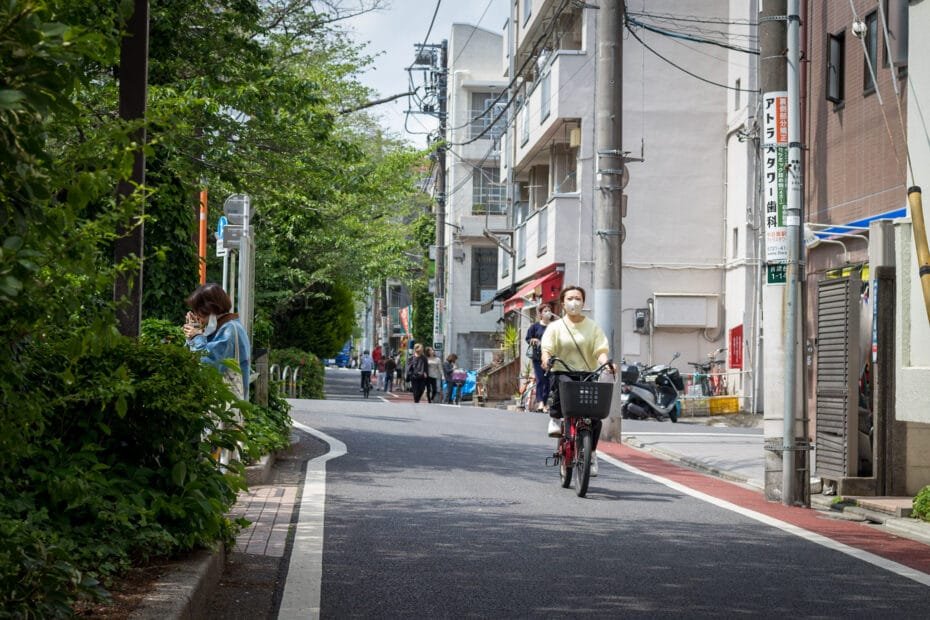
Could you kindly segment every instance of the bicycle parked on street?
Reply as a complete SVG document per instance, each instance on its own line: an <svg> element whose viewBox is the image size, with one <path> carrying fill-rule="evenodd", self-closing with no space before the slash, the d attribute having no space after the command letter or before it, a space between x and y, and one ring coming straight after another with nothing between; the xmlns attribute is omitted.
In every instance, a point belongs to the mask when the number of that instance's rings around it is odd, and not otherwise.
<svg viewBox="0 0 930 620"><path fill-rule="evenodd" d="M536 410L537 403L536 400L536 392L537 384L534 376L525 377L525 381L521 388L520 398L518 408L522 411L531 412Z"/></svg>
<svg viewBox="0 0 930 620"><path fill-rule="evenodd" d="M692 376L691 385L700 386L700 396L714 396L725 395L727 391L726 378L724 371L726 359L717 359L718 355L728 350L724 347L707 354L708 362L688 362L694 369Z"/></svg>
<svg viewBox="0 0 930 620"><path fill-rule="evenodd" d="M550 370L558 363L566 369L571 380L559 382L559 397L562 415L562 435L558 438L557 451L553 456L546 459L547 464L559 465L560 481L562 488L568 488L574 479L574 490L579 497L585 497L589 484L594 447L594 421L607 418L609 414L614 385L610 383L597 381L605 369L612 368L612 359L593 371L575 371L559 358L551 357L549 361Z"/></svg>

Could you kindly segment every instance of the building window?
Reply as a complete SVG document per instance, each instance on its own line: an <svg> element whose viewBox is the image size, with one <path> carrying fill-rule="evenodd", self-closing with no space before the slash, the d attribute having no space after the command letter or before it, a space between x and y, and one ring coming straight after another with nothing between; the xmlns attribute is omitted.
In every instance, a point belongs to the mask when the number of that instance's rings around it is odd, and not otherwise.
<svg viewBox="0 0 930 620"><path fill-rule="evenodd" d="M496 293L497 279L497 263L498 259L496 247L472 247L471 293L471 301L483 303L492 299Z"/></svg>
<svg viewBox="0 0 930 620"><path fill-rule="evenodd" d="M543 208L549 200L549 167L544 165L538 165L531 167L529 175L530 209L533 211Z"/></svg>
<svg viewBox="0 0 930 620"><path fill-rule="evenodd" d="M844 91L845 85L845 33L842 32L837 34L832 34L828 36L826 98L830 101L839 104L843 102L845 97Z"/></svg>
<svg viewBox="0 0 930 620"><path fill-rule="evenodd" d="M516 251L517 266L520 268L524 267L526 263L526 223L522 223L516 230L516 239L517 239L515 251Z"/></svg>
<svg viewBox="0 0 930 620"><path fill-rule="evenodd" d="M866 94L874 92L876 86L873 80L873 75L877 75L878 43L878 17L877 12L873 11L865 17L866 31L864 40L866 51L866 55L864 58L864 91Z"/></svg>
<svg viewBox="0 0 930 620"><path fill-rule="evenodd" d="M532 13L533 0L524 0L523 5L523 25L526 25Z"/></svg>
<svg viewBox="0 0 930 620"><path fill-rule="evenodd" d="M734 110L739 110L741 103L741 78L736 78L734 86Z"/></svg>
<svg viewBox="0 0 930 620"><path fill-rule="evenodd" d="M883 52L883 66L887 67L891 64L898 68L899 73L904 73L908 62L908 21L909 5L908 0L884 0L883 4L885 20L887 27L888 44L882 46ZM889 63L889 46L891 51L891 58Z"/></svg>
<svg viewBox="0 0 930 620"><path fill-rule="evenodd" d="M551 76L551 71L547 71L543 76L540 83L540 123L544 122L550 115L550 106L551 90L550 86Z"/></svg>
<svg viewBox="0 0 930 620"><path fill-rule="evenodd" d="M495 122L505 103L502 98L496 101L498 94L491 92L473 92L471 96L471 103L469 129L469 138L475 138L479 136L486 139L495 139L503 134L506 124L503 115Z"/></svg>
<svg viewBox="0 0 930 620"><path fill-rule="evenodd" d="M552 172L551 179L551 188L553 194L566 193L572 193L577 191L577 157L578 149L571 147L566 143L557 143L552 146L550 158Z"/></svg>
<svg viewBox="0 0 930 620"><path fill-rule="evenodd" d="M473 194L472 215L497 214L506 214L505 186L500 182L500 170L496 167L479 167L474 169L472 176Z"/></svg>
<svg viewBox="0 0 930 620"><path fill-rule="evenodd" d="M522 106L521 121L521 146L526 145L529 139L529 112L528 97Z"/></svg>
<svg viewBox="0 0 930 620"><path fill-rule="evenodd" d="M501 248L499 251L500 261L500 265L499 269L501 274L501 276L505 278L509 276L510 268L510 255L505 251Z"/></svg>
<svg viewBox="0 0 930 620"><path fill-rule="evenodd" d="M548 208L544 208L538 212L536 217L537 223L537 256L541 256L545 254L547 250L548 232Z"/></svg>

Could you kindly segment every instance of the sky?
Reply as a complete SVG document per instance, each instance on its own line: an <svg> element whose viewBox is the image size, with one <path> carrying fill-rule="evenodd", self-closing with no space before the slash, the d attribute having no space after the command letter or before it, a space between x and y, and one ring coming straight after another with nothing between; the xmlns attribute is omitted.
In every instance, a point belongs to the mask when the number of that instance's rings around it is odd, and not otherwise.
<svg viewBox="0 0 930 620"><path fill-rule="evenodd" d="M438 43L450 37L452 23L464 23L478 26L495 32L502 29L508 15L508 0L387 0L387 9L360 15L348 21L348 26L358 43L367 43L366 52L377 56L371 69L361 76L361 82L378 93L374 98L385 97L407 91L408 78L405 68L411 64L414 54L414 45L424 42L437 1L440 5L427 43ZM408 102L406 97L370 109L372 114L381 118L383 127L418 147L426 147L426 136L406 132L404 128L405 113L408 108ZM434 118L423 115L410 115L407 125L411 131L424 132L437 126Z"/></svg>

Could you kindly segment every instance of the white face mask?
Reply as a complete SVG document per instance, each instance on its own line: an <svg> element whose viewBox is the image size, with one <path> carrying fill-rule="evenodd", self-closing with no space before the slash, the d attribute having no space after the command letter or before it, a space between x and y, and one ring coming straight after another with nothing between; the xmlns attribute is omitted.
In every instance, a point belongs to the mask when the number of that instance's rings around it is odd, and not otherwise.
<svg viewBox="0 0 930 620"><path fill-rule="evenodd" d="M565 301L564 306L566 313L571 315L575 315L581 313L583 306L582 300L572 299Z"/></svg>
<svg viewBox="0 0 930 620"><path fill-rule="evenodd" d="M214 314L210 314L207 324L204 329L204 335L208 336L212 334L216 331L217 327L217 316Z"/></svg>
<svg viewBox="0 0 930 620"><path fill-rule="evenodd" d="M550 310L548 309L544 309L541 314L541 317L546 320L550 320L552 315Z"/></svg>

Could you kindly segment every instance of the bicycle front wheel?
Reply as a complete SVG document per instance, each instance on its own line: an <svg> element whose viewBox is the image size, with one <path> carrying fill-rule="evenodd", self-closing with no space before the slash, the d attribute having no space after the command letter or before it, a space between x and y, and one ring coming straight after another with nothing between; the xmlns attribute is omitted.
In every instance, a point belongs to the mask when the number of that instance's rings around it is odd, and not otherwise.
<svg viewBox="0 0 930 620"><path fill-rule="evenodd" d="M593 438L590 430L586 429L582 429L577 432L575 447L574 470L574 482L576 494L580 497L584 497L587 491L590 477L590 473L593 444Z"/></svg>

